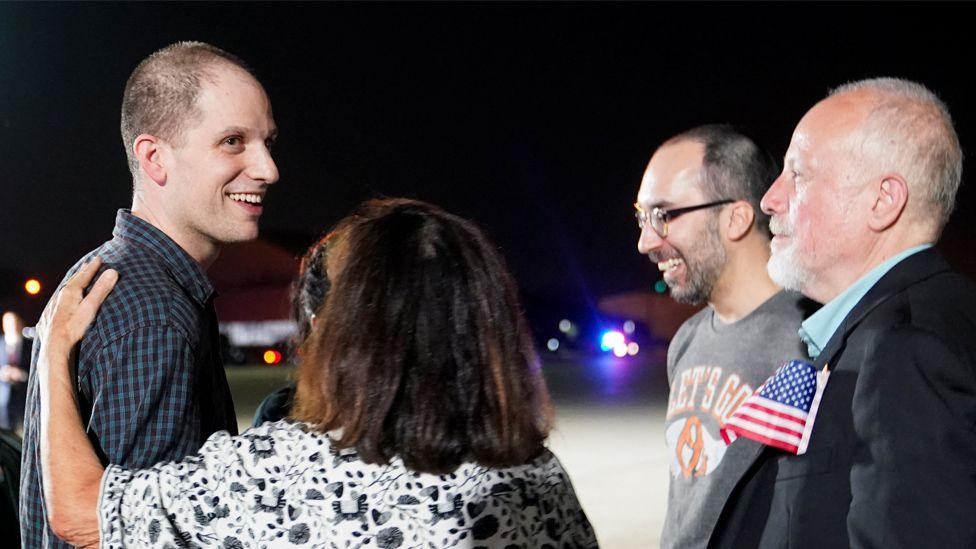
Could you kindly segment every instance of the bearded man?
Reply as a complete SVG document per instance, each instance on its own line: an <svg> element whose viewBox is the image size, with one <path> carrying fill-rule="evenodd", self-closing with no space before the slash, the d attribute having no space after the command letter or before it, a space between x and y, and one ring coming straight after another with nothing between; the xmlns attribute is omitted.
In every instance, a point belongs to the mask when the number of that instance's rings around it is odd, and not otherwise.
<svg viewBox="0 0 976 549"><path fill-rule="evenodd" d="M781 291L766 273L770 239L767 216L759 209L759 201L778 171L773 157L740 132L726 125L708 125L689 130L667 141L655 151L643 176L635 207L641 233L637 248L659 267L675 301L708 305L682 326L669 346L667 362L670 392L666 422L666 437L671 460L671 481L662 544L666 548L701 548L719 546L744 546L755 532L722 526L740 524L731 518L755 503L753 494L768 492L772 480L760 460L762 445L743 438L726 447L719 430L742 402L785 361L806 358L805 350L796 339L797 330L807 311L801 296Z"/></svg>
<svg viewBox="0 0 976 549"><path fill-rule="evenodd" d="M933 247L950 216L961 180L962 150L946 105L923 85L901 79L879 78L843 85L808 111L795 128L782 171L761 202L764 211L772 216L772 254L768 269L773 279L825 305L803 323L800 333L826 382L805 455L779 454L772 502L752 510L766 528L761 547L779 548L864 547L976 547L976 300L976 286L953 270Z"/></svg>

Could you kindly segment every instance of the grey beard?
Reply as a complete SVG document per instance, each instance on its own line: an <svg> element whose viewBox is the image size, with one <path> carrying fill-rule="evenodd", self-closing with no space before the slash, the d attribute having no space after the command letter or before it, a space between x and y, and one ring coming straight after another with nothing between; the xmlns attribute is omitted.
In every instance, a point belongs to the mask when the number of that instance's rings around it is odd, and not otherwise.
<svg viewBox="0 0 976 549"><path fill-rule="evenodd" d="M786 290L801 292L807 287L812 279L812 275L806 272L794 263L789 253L772 254L767 264L767 272L774 283Z"/></svg>

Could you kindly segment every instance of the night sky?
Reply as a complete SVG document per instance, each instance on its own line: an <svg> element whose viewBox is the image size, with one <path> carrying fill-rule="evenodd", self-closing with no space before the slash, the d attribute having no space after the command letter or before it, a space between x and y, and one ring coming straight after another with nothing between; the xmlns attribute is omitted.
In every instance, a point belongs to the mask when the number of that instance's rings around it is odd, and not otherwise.
<svg viewBox="0 0 976 549"><path fill-rule="evenodd" d="M368 197L402 195L426 200L476 220L502 248L526 295L583 303L616 292L650 288L659 275L649 261L637 254L632 204L649 153L668 136L703 122L729 122L747 129L781 158L797 120L830 88L851 79L888 75L920 80L938 92L952 109L967 158L976 146L975 80L970 73L976 45L962 6L885 4L849 5L578 4L490 5L39 4L0 4L0 215L0 297L22 296L21 277L31 273L51 287L76 258L110 237L116 209L130 206L131 188L118 128L121 97L126 78L142 57L176 40L203 40L235 53L252 65L270 94L281 136L274 150L282 180L270 190L261 226L267 233L315 236ZM967 268L975 191L965 183L948 234L951 259Z"/></svg>

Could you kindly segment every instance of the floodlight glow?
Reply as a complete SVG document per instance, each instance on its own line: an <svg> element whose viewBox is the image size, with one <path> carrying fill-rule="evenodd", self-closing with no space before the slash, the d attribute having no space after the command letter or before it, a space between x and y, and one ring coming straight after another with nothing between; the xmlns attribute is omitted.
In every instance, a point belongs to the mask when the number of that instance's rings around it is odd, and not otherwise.
<svg viewBox="0 0 976 549"><path fill-rule="evenodd" d="M615 356L619 358L619 357L623 357L627 355L628 351L628 346L622 342L614 347L612 351Z"/></svg>
<svg viewBox="0 0 976 549"><path fill-rule="evenodd" d="M28 294L33 296L38 294L41 289L41 284L37 279L33 279L33 278L26 281L24 285L24 289Z"/></svg>
<svg viewBox="0 0 976 549"><path fill-rule="evenodd" d="M630 320L628 320L624 322L623 327L623 331L627 334L633 334L635 330L636 327L634 322Z"/></svg>
<svg viewBox="0 0 976 549"><path fill-rule="evenodd" d="M568 333L572 328L572 322L567 319L561 319L558 325L559 329L563 333Z"/></svg>
<svg viewBox="0 0 976 549"><path fill-rule="evenodd" d="M627 354L631 356L635 356L639 351L639 345L635 342L630 342L627 346Z"/></svg>
<svg viewBox="0 0 976 549"><path fill-rule="evenodd" d="M560 343L558 339L554 338L550 338L547 342L547 346L548 350L554 352L558 350Z"/></svg>
<svg viewBox="0 0 976 549"><path fill-rule="evenodd" d="M626 347L624 335L620 332L611 330L603 333L601 337L601 349L605 352L615 348L619 345L623 345Z"/></svg>

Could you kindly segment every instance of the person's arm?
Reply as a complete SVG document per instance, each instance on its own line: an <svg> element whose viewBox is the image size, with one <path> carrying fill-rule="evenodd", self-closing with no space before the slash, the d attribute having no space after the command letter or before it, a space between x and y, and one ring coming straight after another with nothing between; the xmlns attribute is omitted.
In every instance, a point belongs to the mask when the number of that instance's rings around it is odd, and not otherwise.
<svg viewBox="0 0 976 549"><path fill-rule="evenodd" d="M104 470L84 431L79 412L71 363L71 354L95 316L99 306L114 286L118 275L114 270L106 270L83 299L83 292L97 271L101 261L96 257L76 273L60 290L49 318L37 367L41 406L40 449L45 502L49 525L60 538L76 546L97 546L99 542L98 518L96 513L100 484Z"/></svg>
<svg viewBox="0 0 976 549"><path fill-rule="evenodd" d="M561 543L587 549L599 547L595 533L575 493L569 475L555 455L549 453L548 459L542 463L543 470L539 478L544 479L541 486L536 486L537 496L543 501L539 508L541 515L538 519L539 523L545 526L545 531L551 535L554 544Z"/></svg>
<svg viewBox="0 0 976 549"><path fill-rule="evenodd" d="M257 427L267 422L274 422L288 417L293 403L296 387L294 383L289 383L288 385L279 389L265 397L260 404L256 412L252 423L252 427Z"/></svg>

